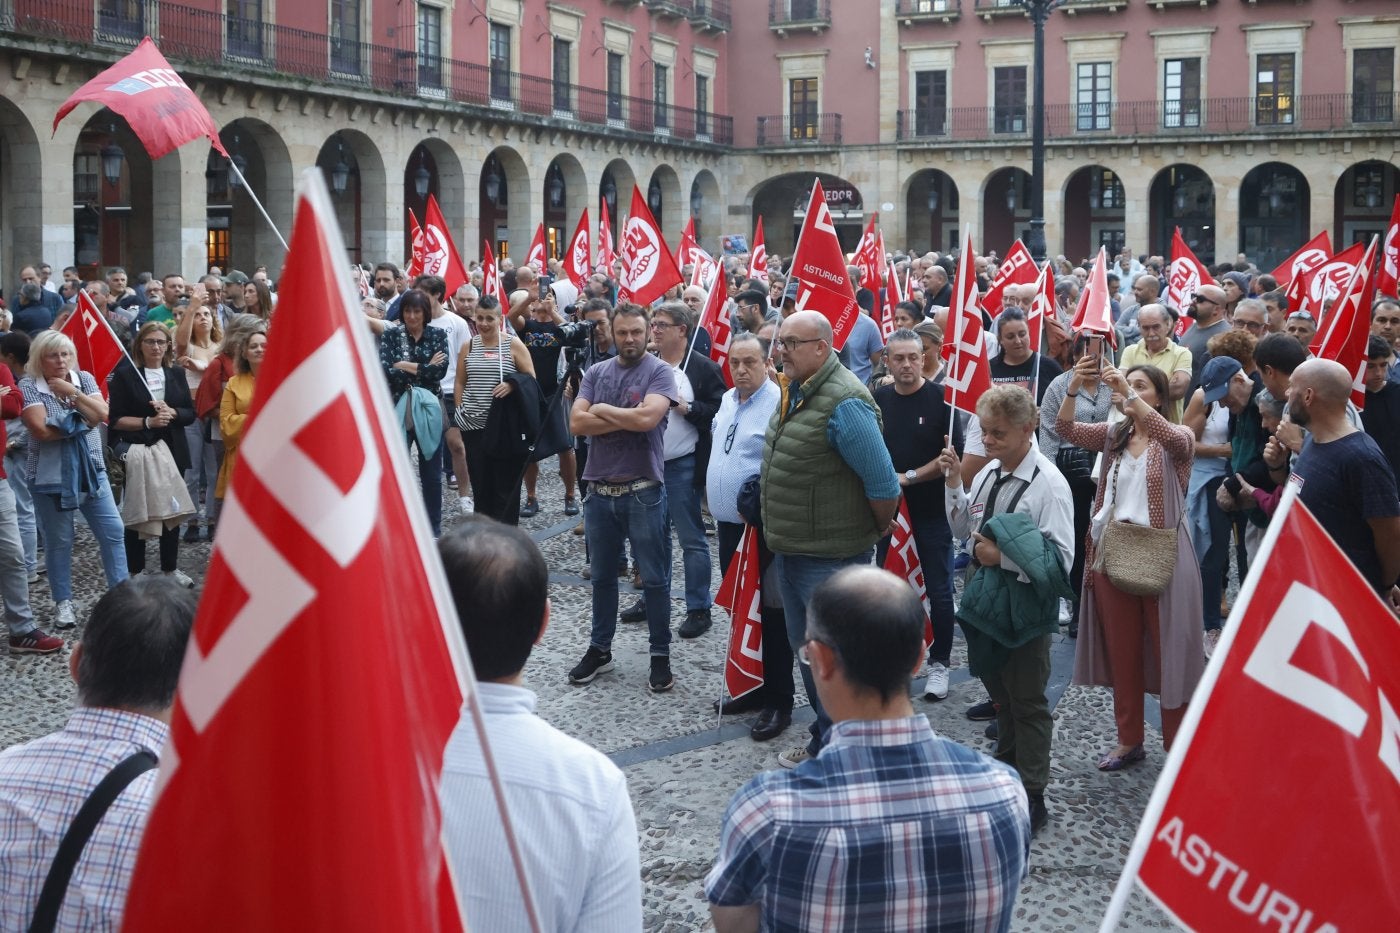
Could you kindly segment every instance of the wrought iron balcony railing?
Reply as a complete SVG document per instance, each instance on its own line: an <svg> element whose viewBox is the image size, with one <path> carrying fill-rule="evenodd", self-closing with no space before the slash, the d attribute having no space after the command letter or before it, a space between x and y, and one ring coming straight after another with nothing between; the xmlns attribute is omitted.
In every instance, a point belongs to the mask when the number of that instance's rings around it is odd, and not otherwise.
<svg viewBox="0 0 1400 933"><path fill-rule="evenodd" d="M757 118L756 146L767 146L821 145L833 146L842 144L842 118L840 113L812 113L789 115L761 116Z"/></svg>

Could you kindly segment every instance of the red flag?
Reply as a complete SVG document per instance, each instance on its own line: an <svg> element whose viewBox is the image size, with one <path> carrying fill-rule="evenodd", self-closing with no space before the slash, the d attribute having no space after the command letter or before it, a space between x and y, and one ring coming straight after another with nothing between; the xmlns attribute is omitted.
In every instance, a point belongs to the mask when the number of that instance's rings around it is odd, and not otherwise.
<svg viewBox="0 0 1400 933"><path fill-rule="evenodd" d="M98 310L86 291L79 290L76 311L68 317L60 329L76 346L76 367L91 374L99 387L104 398L108 397L108 377L124 357L129 358L125 349L111 328L104 313Z"/></svg>
<svg viewBox="0 0 1400 933"><path fill-rule="evenodd" d="M716 261L705 251L697 247L693 254L692 273L689 285L704 287L708 290L720 272L720 264Z"/></svg>
<svg viewBox="0 0 1400 933"><path fill-rule="evenodd" d="M1192 295L1202 284L1211 284L1214 280L1209 271L1200 261L1182 238L1180 228L1176 227L1172 243L1172 257L1164 303L1177 310L1180 315L1177 332L1182 333L1195 322L1187 315Z"/></svg>
<svg viewBox="0 0 1400 933"><path fill-rule="evenodd" d="M884 562L884 569L907 581L920 599L925 613L925 622L923 652L927 652L933 641L933 633L931 621L931 605L927 593L924 575L912 532L912 525L905 499L901 498L898 513Z"/></svg>
<svg viewBox="0 0 1400 933"><path fill-rule="evenodd" d="M878 293L884 264L883 258L880 254L880 245L877 241L879 234L877 228L879 212L873 212L859 244L852 263L861 271L861 286Z"/></svg>
<svg viewBox="0 0 1400 933"><path fill-rule="evenodd" d="M423 274L434 275L444 278L446 285L446 295L452 295L462 285L469 281L465 268L449 233L447 224L433 195L429 194L423 224Z"/></svg>
<svg viewBox="0 0 1400 933"><path fill-rule="evenodd" d="M496 259L490 243L486 241L483 245L483 255L482 264L483 280L482 293L495 297L499 302L502 313L503 323L508 316L509 298L500 276Z"/></svg>
<svg viewBox="0 0 1400 933"><path fill-rule="evenodd" d="M1027 316L1027 322L1029 342L1032 353L1040 352L1045 325L1048 320L1053 319L1056 313L1055 284L1051 263L1047 262L1041 269L1035 281L1036 293L1032 300L1031 308Z"/></svg>
<svg viewBox="0 0 1400 933"><path fill-rule="evenodd" d="M1395 929L1400 913L1400 741L1400 666L1400 627L1393 616L1290 488L1281 503L1209 667L1192 698L1183 726L1150 800L1103 928L1112 929L1135 878L1183 927L1203 933L1253 929L1322 931ZM1260 776L1250 793L1240 793L1241 775ZM1241 728L1241 711L1247 711L1248 727Z"/></svg>
<svg viewBox="0 0 1400 933"><path fill-rule="evenodd" d="M897 305L903 300L894 261L887 259L884 295L885 299L881 306L880 317L880 324L882 337L886 343L896 329L895 320L895 312Z"/></svg>
<svg viewBox="0 0 1400 933"><path fill-rule="evenodd" d="M705 329L711 337L710 358L719 365L727 388L733 388L732 375L728 365L729 349L732 336L732 330L729 314L725 313L727 303L726 284L723 276L717 274L712 278L705 304L702 309L698 327Z"/></svg>
<svg viewBox="0 0 1400 933"><path fill-rule="evenodd" d="M725 687L730 697L737 698L757 690L764 684L760 580L760 563L757 536L752 527L746 525L743 534L714 600L716 604L727 610L731 617L731 630L725 666Z"/></svg>
<svg viewBox="0 0 1400 933"><path fill-rule="evenodd" d="M1400 287L1400 195L1397 194L1381 251L1381 259L1376 278L1376 294L1395 298Z"/></svg>
<svg viewBox="0 0 1400 933"><path fill-rule="evenodd" d="M606 266L608 276L612 276L612 268L617 259L610 224L610 215L605 200L600 207L598 257L598 262Z"/></svg>
<svg viewBox="0 0 1400 933"><path fill-rule="evenodd" d="M1336 299L1346 287L1366 252L1366 244L1358 242L1332 257L1301 276L1303 283L1303 301L1293 310L1308 310L1321 326L1327 314L1323 309L1328 299ZM1369 316L1369 297L1366 310Z"/></svg>
<svg viewBox="0 0 1400 933"><path fill-rule="evenodd" d="M833 347L838 351L843 348L860 312L856 304L844 258L820 181L815 178L790 272L799 281L795 302L796 310L817 310L830 321L833 331Z"/></svg>
<svg viewBox="0 0 1400 933"><path fill-rule="evenodd" d="M634 186L631 208L622 236L623 281L619 283L619 299L648 306L673 286L682 282L682 276L639 189Z"/></svg>
<svg viewBox="0 0 1400 933"><path fill-rule="evenodd" d="M694 263L694 255L699 247L694 235L694 218L690 217L687 222L682 232L680 245L675 255L675 261L678 268Z"/></svg>
<svg viewBox="0 0 1400 933"><path fill-rule="evenodd" d="M1352 275L1332 309L1328 314L1310 349L1316 357L1334 360L1344 366L1354 378L1351 399L1358 409L1364 409L1367 395L1364 383L1365 372L1368 359L1367 348L1370 331L1370 282L1380 238L1373 236L1360 261L1353 269Z"/></svg>
<svg viewBox="0 0 1400 933"><path fill-rule="evenodd" d="M200 607L182 669L158 786L126 903L124 931L353 929L462 930L461 913L446 862L437 790L445 744L472 689L471 669L445 578L373 348L342 273L345 252L331 199L315 170L305 175L280 292L295 314L277 315L224 508Z"/></svg>
<svg viewBox="0 0 1400 933"><path fill-rule="evenodd" d="M1329 234L1324 230L1302 246L1270 273L1281 287L1285 287L1302 275L1313 270L1332 256L1332 249Z"/></svg>
<svg viewBox="0 0 1400 933"><path fill-rule="evenodd" d="M590 274L591 245L589 241L590 230L588 209L585 207L577 225L574 235L570 241L564 264L566 273L571 281L580 291L584 289Z"/></svg>
<svg viewBox="0 0 1400 933"><path fill-rule="evenodd" d="M757 220L747 273L749 278L756 279L766 282L768 278L766 250L764 238L762 216L760 215Z"/></svg>
<svg viewBox="0 0 1400 933"><path fill-rule="evenodd" d="M970 224L965 230L964 241L953 286L952 302L948 318L951 339L945 336L943 355L949 362L949 370L945 380L951 407L976 417L975 403L991 385L986 336L978 303Z"/></svg>
<svg viewBox="0 0 1400 933"><path fill-rule="evenodd" d="M424 273L423 270L425 250L424 235L417 218L410 209L408 212L409 216L411 236L411 256L405 274L409 281Z"/></svg>
<svg viewBox="0 0 1400 933"><path fill-rule="evenodd" d="M78 89L57 111L53 124L55 134L58 123L82 101L92 101L103 104L124 118L152 160L158 159L189 141L203 137L227 159L228 154L219 138L218 129L205 106L167 62L148 35L131 52Z"/></svg>
<svg viewBox="0 0 1400 933"><path fill-rule="evenodd" d="M1116 331L1112 322L1111 295L1106 278L1107 260L1105 247L1101 246L1084 290L1084 295L1071 325L1073 331L1087 330L1105 336L1113 347L1117 346Z"/></svg>
<svg viewBox="0 0 1400 933"><path fill-rule="evenodd" d="M982 304L991 316L997 317L1002 311L1004 289L1009 285L1031 284L1037 280L1037 268L1034 260L1022 241L1018 238L1012 245L1003 261L999 266L991 287L983 299Z"/></svg>
<svg viewBox="0 0 1400 933"><path fill-rule="evenodd" d="M538 225L526 259L527 264L538 262L541 270L546 267L548 259L544 226L543 221Z"/></svg>

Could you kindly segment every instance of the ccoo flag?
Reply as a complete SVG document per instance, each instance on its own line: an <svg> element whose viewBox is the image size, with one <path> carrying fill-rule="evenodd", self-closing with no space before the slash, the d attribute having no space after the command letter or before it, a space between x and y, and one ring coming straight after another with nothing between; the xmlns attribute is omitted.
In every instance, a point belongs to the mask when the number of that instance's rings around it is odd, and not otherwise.
<svg viewBox="0 0 1400 933"><path fill-rule="evenodd" d="M203 597L183 664L157 791L131 884L123 931L462 930L461 911L447 865L437 793L444 748L474 683L456 614L372 345L350 294L336 214L317 169L304 177L281 292L296 313L277 316L219 527Z"/></svg>
<svg viewBox="0 0 1400 933"><path fill-rule="evenodd" d="M648 306L673 286L682 282L682 276L640 191L634 186L631 210L625 225L621 242L623 269L619 290L619 299Z"/></svg>

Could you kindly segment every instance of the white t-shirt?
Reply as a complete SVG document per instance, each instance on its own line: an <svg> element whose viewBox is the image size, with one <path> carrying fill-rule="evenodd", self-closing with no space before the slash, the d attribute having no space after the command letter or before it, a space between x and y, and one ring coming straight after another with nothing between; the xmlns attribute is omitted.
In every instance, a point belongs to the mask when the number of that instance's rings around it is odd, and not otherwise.
<svg viewBox="0 0 1400 933"><path fill-rule="evenodd" d="M445 331L448 337L449 351L447 371L440 385L440 393L451 396L455 388L456 362L462 346L471 340L471 331L465 320L450 310L440 316L429 319L429 324Z"/></svg>
<svg viewBox="0 0 1400 933"><path fill-rule="evenodd" d="M672 407L667 415L668 421L664 435L664 446L663 459L668 461L694 452L698 442L698 429L684 418L677 407ZM671 367L676 380L678 396L688 406L693 404L695 396L690 380L681 367L672 365Z"/></svg>

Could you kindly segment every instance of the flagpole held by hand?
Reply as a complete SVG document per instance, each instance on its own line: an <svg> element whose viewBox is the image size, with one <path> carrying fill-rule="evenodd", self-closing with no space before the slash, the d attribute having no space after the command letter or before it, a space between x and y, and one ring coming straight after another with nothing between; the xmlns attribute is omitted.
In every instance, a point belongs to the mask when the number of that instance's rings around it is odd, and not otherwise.
<svg viewBox="0 0 1400 933"><path fill-rule="evenodd" d="M250 197L255 205L283 246L284 251L290 249L287 242L270 217L262 203L245 178L232 158L227 160L230 167L243 189Z"/></svg>

